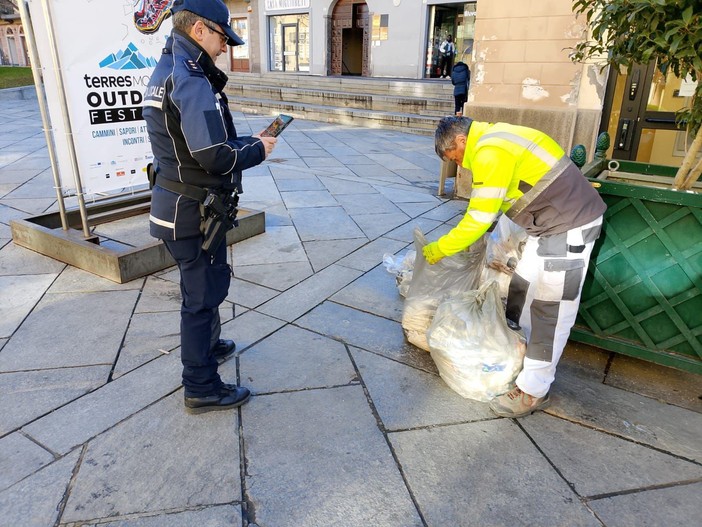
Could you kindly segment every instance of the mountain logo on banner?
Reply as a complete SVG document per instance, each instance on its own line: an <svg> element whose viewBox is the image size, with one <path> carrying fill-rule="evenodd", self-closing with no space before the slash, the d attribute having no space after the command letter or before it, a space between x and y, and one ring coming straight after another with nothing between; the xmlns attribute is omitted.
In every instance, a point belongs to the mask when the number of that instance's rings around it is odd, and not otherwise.
<svg viewBox="0 0 702 527"><path fill-rule="evenodd" d="M157 62L153 57L146 57L140 53L138 49L131 41L125 50L120 50L116 53L112 53L99 62L100 68L108 68L120 70L152 68L156 66Z"/></svg>

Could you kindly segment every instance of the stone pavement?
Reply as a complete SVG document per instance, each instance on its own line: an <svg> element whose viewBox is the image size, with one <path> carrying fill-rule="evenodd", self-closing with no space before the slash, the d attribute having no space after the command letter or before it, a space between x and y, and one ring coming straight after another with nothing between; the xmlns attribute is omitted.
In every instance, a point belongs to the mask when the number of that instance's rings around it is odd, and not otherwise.
<svg viewBox="0 0 702 527"><path fill-rule="evenodd" d="M36 100L0 100L0 525L10 527L87 526L132 527L443 526L640 526L699 525L702 509L702 385L701 378L577 344L569 346L552 391L553 406L519 421L494 417L485 404L462 399L443 383L429 355L405 342L400 324L402 304L392 277L382 266L383 255L407 251L415 224L435 239L458 221L466 203L435 198L439 167L429 137L298 120L285 132L271 161L246 173L242 205L266 212L266 233L235 245L231 252L235 275L222 312L224 336L237 340L239 354L220 367L224 378L250 387L256 396L239 410L191 416L183 412L178 351L179 298L178 273L172 268L121 286L12 244L9 221L56 208L47 152ZM146 238L147 220L143 216L122 225L104 225L96 229L103 239L135 244ZM260 130L268 118L235 115L240 133Z"/></svg>

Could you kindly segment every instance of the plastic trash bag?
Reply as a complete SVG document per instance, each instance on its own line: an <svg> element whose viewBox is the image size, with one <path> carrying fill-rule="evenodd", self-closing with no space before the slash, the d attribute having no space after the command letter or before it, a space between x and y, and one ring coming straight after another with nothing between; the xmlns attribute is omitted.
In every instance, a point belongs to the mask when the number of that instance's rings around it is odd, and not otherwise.
<svg viewBox="0 0 702 527"><path fill-rule="evenodd" d="M481 283L486 283L492 280L499 282L500 298L506 299L512 275L521 257L523 248L528 236L524 229L510 220L507 216L501 215L495 227L487 239L486 246L486 266L482 273Z"/></svg>
<svg viewBox="0 0 702 527"><path fill-rule="evenodd" d="M383 258L383 264L388 272L395 275L396 279L396 283L399 293L402 297L406 297L407 292L413 276L413 270L417 251L411 250L400 256L396 256L389 254L385 254Z"/></svg>
<svg viewBox="0 0 702 527"><path fill-rule="evenodd" d="M522 335L508 327L499 293L498 284L493 281L483 285L479 290L465 292L460 296L447 299L440 303L428 332L428 340L432 358L436 364L441 376L448 386L463 397L485 402L508 391L521 370L527 343Z"/></svg>
<svg viewBox="0 0 702 527"><path fill-rule="evenodd" d="M403 310L402 325L407 340L419 348L429 351L426 335L440 301L447 297L454 296L473 289L477 289L485 259L485 244L484 237L476 242L466 251L444 258L434 265L428 264L421 250L428 242L418 227L414 229L414 240L416 255L412 279L407 292Z"/></svg>

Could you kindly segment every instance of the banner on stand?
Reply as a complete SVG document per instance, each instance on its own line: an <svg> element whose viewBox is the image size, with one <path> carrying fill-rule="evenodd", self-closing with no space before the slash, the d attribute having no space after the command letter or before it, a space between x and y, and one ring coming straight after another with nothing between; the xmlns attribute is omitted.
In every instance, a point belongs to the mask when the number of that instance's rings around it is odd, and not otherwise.
<svg viewBox="0 0 702 527"><path fill-rule="evenodd" d="M114 0L108 1L86 0L29 0L28 4L43 70L48 103L63 189L75 192L68 142L73 142L85 194L107 193L120 190L127 190L147 184L145 168L153 157L145 124L141 114L143 95L171 28L170 20L164 21L173 0ZM57 71L62 80L72 137L67 134L61 106L63 98L56 75ZM53 31L60 70L54 60L47 30L49 22ZM44 3L50 8L50 21L45 18Z"/></svg>

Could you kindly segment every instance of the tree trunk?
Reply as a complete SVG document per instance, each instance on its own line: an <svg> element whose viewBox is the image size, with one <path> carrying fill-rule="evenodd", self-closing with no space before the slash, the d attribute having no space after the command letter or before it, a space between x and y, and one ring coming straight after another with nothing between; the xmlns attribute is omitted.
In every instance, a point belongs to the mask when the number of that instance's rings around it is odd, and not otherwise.
<svg viewBox="0 0 702 527"><path fill-rule="evenodd" d="M694 140L684 158L682 164L677 173L674 180L673 185L673 190L688 190L700 175L698 171L693 181L692 179L691 168L696 159L697 154L702 146L702 126L700 126ZM698 167L695 167L694 173Z"/></svg>

